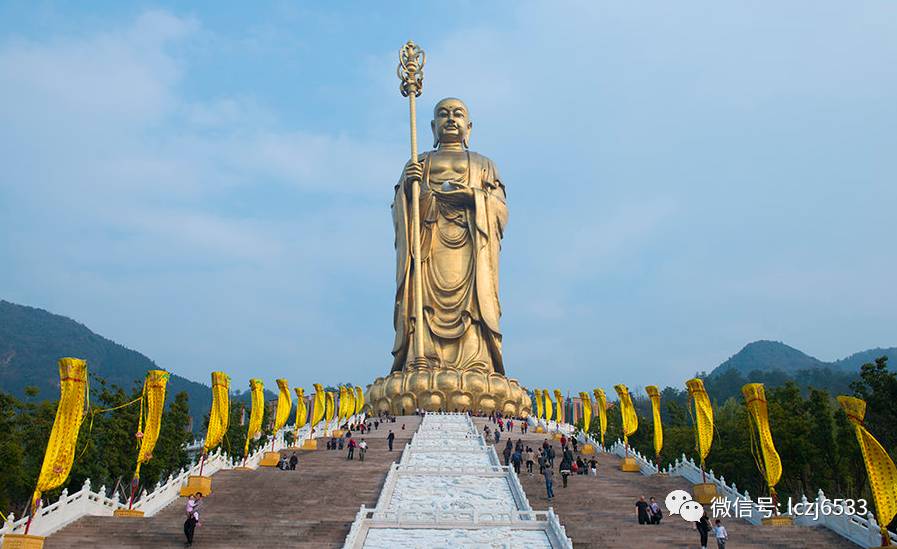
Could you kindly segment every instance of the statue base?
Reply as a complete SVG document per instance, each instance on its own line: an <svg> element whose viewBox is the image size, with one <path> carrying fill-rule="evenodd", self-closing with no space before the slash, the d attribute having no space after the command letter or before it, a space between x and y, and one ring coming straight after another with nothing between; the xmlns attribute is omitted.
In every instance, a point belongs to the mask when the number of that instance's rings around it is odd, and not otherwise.
<svg viewBox="0 0 897 549"><path fill-rule="evenodd" d="M204 498L211 494L211 478L207 476L190 475L188 479L188 483L181 488L180 493L180 497L188 497L198 492L200 492Z"/></svg>
<svg viewBox="0 0 897 549"><path fill-rule="evenodd" d="M541 425L537 425L539 426L536 426L535 431L537 433L543 433L545 432L543 427Z"/></svg>
<svg viewBox="0 0 897 549"><path fill-rule="evenodd" d="M265 452L264 456L260 461L258 466L271 467L275 467L279 463L281 456L280 452Z"/></svg>
<svg viewBox="0 0 897 549"><path fill-rule="evenodd" d="M144 512L140 510L130 509L125 509L116 509L112 515L116 517L139 518L144 518Z"/></svg>
<svg viewBox="0 0 897 549"><path fill-rule="evenodd" d="M41 536L18 534L5 534L3 538L2 549L42 549L44 544L45 537Z"/></svg>
<svg viewBox="0 0 897 549"><path fill-rule="evenodd" d="M317 439L306 439L303 443L299 450L311 451L309 450L317 450Z"/></svg>
<svg viewBox="0 0 897 549"><path fill-rule="evenodd" d="M788 515L778 515L762 519L762 524L766 526L791 526L793 522L792 516Z"/></svg>
<svg viewBox="0 0 897 549"><path fill-rule="evenodd" d="M718 497L718 493L716 484L710 483L700 483L693 486L693 490L694 500L705 505L712 503L714 498Z"/></svg>
<svg viewBox="0 0 897 549"><path fill-rule="evenodd" d="M582 445L580 449L580 454L585 455L592 455L596 453L593 445L588 443L583 445Z"/></svg>
<svg viewBox="0 0 897 549"><path fill-rule="evenodd" d="M620 470L624 472L641 472L640 468L635 458L630 456L624 458L620 466Z"/></svg>
<svg viewBox="0 0 897 549"><path fill-rule="evenodd" d="M467 411L488 413L496 412L514 417L525 418L531 414L531 400L526 390L515 380L482 368L461 369L429 365L409 365L402 371L391 372L387 377L377 377L369 387L364 397L374 414L387 413L394 415L408 415L420 408L429 411L463 412Z"/></svg>

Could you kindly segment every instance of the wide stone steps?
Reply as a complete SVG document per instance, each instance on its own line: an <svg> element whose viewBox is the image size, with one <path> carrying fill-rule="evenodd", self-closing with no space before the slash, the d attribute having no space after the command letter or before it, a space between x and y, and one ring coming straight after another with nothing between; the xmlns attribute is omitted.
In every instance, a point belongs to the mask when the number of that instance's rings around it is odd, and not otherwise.
<svg viewBox="0 0 897 549"><path fill-rule="evenodd" d="M275 468L260 468L254 471L221 471L212 477L212 495L204 499L201 520L202 526L196 529L195 546L221 548L280 547L341 548L360 505L374 506L391 463L399 460L403 448L420 423L419 417L398 417L396 423L382 424L379 430L364 436L369 446L365 461L346 459L347 450L299 452L300 463L296 471L282 471ZM107 548L155 548L183 546L184 499L179 499L152 517L133 519L109 517L85 517L49 537L44 545L48 549L76 547ZM394 451L388 453L385 437L391 428L396 435ZM324 448L325 442L321 439L318 448Z"/></svg>
<svg viewBox="0 0 897 549"><path fill-rule="evenodd" d="M559 442L549 438L555 449L554 487L555 497L550 503L577 549L596 548L699 548L699 536L693 524L685 521L676 515L668 517L663 502L668 492L678 489L691 491L691 484L681 477L647 476L637 473L624 473L619 470L621 459L612 454L600 453L597 458L599 464L597 477L570 475L567 488L563 487L562 479L557 470L561 455ZM756 526L739 519L722 519L729 533L728 547L751 549L818 548L857 548L854 544L826 529L794 526L780 527ZM534 507L543 508L548 505L544 480L538 473L537 463L532 477L525 472L525 464L519 477L529 500ZM641 495L656 498L664 510L665 516L660 525L638 525L635 504ZM500 457L508 438L516 442L518 438L537 451L547 435L533 433L521 434L516 424L514 433L503 432L496 450ZM474 420L481 432L487 421L492 429L497 427L481 417ZM716 547L715 539L710 535L709 546Z"/></svg>

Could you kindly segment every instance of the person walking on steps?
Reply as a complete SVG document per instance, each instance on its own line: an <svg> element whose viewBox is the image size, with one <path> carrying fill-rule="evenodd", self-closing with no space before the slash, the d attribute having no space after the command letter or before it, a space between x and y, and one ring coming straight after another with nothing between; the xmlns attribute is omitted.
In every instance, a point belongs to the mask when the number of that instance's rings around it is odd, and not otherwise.
<svg viewBox="0 0 897 549"><path fill-rule="evenodd" d="M359 461L364 461L366 452L368 446L364 439L362 438L360 442L358 443L359 453Z"/></svg>
<svg viewBox="0 0 897 549"><path fill-rule="evenodd" d="M553 488L553 473L551 468L545 467L542 472L545 479L546 490L547 494L547 498L549 502L553 499L554 495Z"/></svg>
<svg viewBox="0 0 897 549"><path fill-rule="evenodd" d="M711 528L709 520L705 513L698 522L695 523L700 537L700 543L701 549L707 549L708 539L708 535Z"/></svg>
<svg viewBox="0 0 897 549"><path fill-rule="evenodd" d="M347 445L348 449L347 460L354 460L354 452L357 444L355 440L351 436L348 438Z"/></svg>
<svg viewBox="0 0 897 549"><path fill-rule="evenodd" d="M535 458L534 453L531 447L527 447L525 455L527 471L529 475L533 475L533 467L535 462Z"/></svg>
<svg viewBox="0 0 897 549"><path fill-rule="evenodd" d="M718 549L725 549L726 543L728 539L728 535L727 531L725 527L721 525L721 521L716 518L715 523L714 530L717 541Z"/></svg>
<svg viewBox="0 0 897 549"><path fill-rule="evenodd" d="M644 495L642 495L636 503L638 522L641 525L646 524L650 524L649 509L649 505Z"/></svg>
<svg viewBox="0 0 897 549"><path fill-rule="evenodd" d="M507 442L505 447L502 453L505 461L505 465L508 467L511 455L513 452L513 444L510 439Z"/></svg>
<svg viewBox="0 0 897 549"><path fill-rule="evenodd" d="M197 493L189 498L186 507L186 513L187 517L184 526L184 531L186 538L185 547L189 547L192 546L194 536L195 528L200 525L199 519L202 495L201 491Z"/></svg>
<svg viewBox="0 0 897 549"><path fill-rule="evenodd" d="M395 434L390 430L387 437L388 449L391 453L393 450L393 445L395 437Z"/></svg>
<svg viewBox="0 0 897 549"><path fill-rule="evenodd" d="M559 466L559 471L562 476L563 483L563 487L567 489L568 483L568 477L571 473L572 465L572 452L568 449L564 449L563 456Z"/></svg>

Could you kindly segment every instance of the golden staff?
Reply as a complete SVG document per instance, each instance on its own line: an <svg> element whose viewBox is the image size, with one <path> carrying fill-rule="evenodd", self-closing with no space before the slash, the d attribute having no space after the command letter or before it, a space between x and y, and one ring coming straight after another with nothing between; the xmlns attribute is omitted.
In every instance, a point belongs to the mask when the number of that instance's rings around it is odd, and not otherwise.
<svg viewBox="0 0 897 549"><path fill-rule="evenodd" d="M402 95L409 98L411 155L410 164L416 164L418 160L416 125L416 98L422 94L423 68L425 61L425 52L410 39L399 52L400 63L397 68L397 74L401 82L400 90ZM413 365L426 366L427 362L424 356L422 290L420 247L420 180L414 178L411 183L412 219L413 292L415 320L414 333L414 356Z"/></svg>

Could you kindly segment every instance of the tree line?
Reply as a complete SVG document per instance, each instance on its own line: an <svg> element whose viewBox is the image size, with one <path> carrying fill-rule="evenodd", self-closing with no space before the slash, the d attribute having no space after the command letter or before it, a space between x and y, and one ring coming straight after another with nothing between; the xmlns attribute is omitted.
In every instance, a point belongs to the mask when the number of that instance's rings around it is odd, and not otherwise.
<svg viewBox="0 0 897 549"><path fill-rule="evenodd" d="M828 497L867 499L870 510L874 507L863 460L853 426L835 399L827 390L800 386L793 380L786 380L782 385L766 388L771 432L782 463L782 477L776 488L781 502L792 496L796 502L805 494L811 500L821 488ZM725 395L721 400L719 389L708 383L706 388L714 405L714 441L706 461L706 468L723 475L728 483L735 482L740 491L747 489L753 498L770 493L755 461L762 457L752 445L751 425L742 395ZM851 394L868 402L864 425L889 452L897 460L897 374L887 369L887 357L862 365L858 378L849 384L849 391L839 394ZM663 440L659 466L666 467L684 454L698 462L693 418L687 391L667 386L661 393ZM653 459L653 418L650 398L635 394L633 399L639 418L639 429L629 440L630 446ZM607 443L622 438L621 416L615 404L608 412ZM590 431L594 434L601 431L596 417L591 423ZM728 378L722 391L727 391L733 380ZM890 527L897 526L897 518ZM735 372L728 377L741 375Z"/></svg>
<svg viewBox="0 0 897 549"><path fill-rule="evenodd" d="M139 448L137 433L140 409L139 402L124 406L141 396L142 384L137 382L129 391L94 374L90 374L90 407L86 413L79 432L74 463L67 482L58 488L45 494L43 499L53 501L65 487L71 492L79 490L88 478L94 491L106 485L107 495L125 497L129 494ZM22 517L27 508L38 477L54 420L58 401L43 399L35 387L28 387L21 399L0 390L0 511ZM136 493L145 488L149 491L161 480L191 464L186 447L193 441L188 394L182 391L174 395L167 395L159 437L151 460L142 466ZM242 459L249 414L248 406L241 400L232 400L229 427L221 447L230 456ZM271 432L269 416L273 416L266 405L263 435L250 443L250 453L264 444ZM99 410L118 408L104 412ZM207 415L203 424L207 426Z"/></svg>

